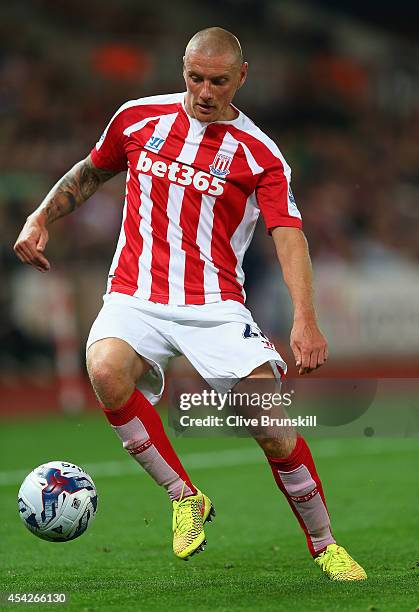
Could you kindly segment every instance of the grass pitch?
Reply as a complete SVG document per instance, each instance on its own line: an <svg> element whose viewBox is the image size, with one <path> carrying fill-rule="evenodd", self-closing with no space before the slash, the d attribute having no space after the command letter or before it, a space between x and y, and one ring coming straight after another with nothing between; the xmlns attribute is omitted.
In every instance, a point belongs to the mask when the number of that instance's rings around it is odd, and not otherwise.
<svg viewBox="0 0 419 612"><path fill-rule="evenodd" d="M0 484L2 519L0 526L0 574L2 578L3 608L11 609L17 606L4 604L4 593L44 592L67 593L66 611L116 610L153 611L169 610L218 611L250 610L273 611L307 610L316 611L415 611L419 603L417 543L417 520L418 512L417 439L358 439L312 440L311 446L325 490L336 538L366 568L369 578L366 583L336 584L325 579L306 551L305 540L291 511L277 488L262 454L252 440L235 438L201 439L172 438L196 484L213 499L217 513L216 520L206 528L208 544L206 551L186 562L176 559L171 552L171 509L165 493L122 451L118 440L101 416L61 417L2 425L0 436L1 461ZM67 460L84 466L95 481L99 495L98 515L88 531L77 541L66 543L51 543L39 540L25 529L18 516L16 499L18 487L25 474L42 462L56 459ZM26 605L26 609L60 608L59 604Z"/></svg>

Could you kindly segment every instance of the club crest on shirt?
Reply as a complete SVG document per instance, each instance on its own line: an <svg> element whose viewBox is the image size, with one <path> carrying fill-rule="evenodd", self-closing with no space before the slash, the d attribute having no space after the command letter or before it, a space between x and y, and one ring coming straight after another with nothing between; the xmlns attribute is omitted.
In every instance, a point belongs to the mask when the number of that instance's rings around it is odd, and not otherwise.
<svg viewBox="0 0 419 612"><path fill-rule="evenodd" d="M220 152L218 152L211 165L209 166L211 174L217 177L225 177L231 171L229 170L233 157Z"/></svg>

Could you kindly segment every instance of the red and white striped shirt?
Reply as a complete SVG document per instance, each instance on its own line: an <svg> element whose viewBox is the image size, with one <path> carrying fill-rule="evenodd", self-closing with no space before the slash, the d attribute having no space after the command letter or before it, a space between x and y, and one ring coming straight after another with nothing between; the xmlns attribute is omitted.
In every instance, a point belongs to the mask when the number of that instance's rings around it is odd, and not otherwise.
<svg viewBox="0 0 419 612"><path fill-rule="evenodd" d="M243 303L245 298L242 262L261 211L268 230L277 226L301 227L301 218L290 189L291 170L274 142L242 113L235 120L204 123L188 116L184 104L185 92L144 98L126 103L114 115L90 155L95 166L114 171L127 170L126 193L121 230L110 272L107 292L118 292L140 297L154 302L176 304L202 304L232 299Z"/></svg>

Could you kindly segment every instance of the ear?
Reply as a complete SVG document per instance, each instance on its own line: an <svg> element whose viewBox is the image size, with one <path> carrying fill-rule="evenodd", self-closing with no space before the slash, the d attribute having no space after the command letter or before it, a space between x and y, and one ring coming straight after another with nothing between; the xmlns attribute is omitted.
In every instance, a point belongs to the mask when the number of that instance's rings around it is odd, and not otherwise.
<svg viewBox="0 0 419 612"><path fill-rule="evenodd" d="M242 87L242 86L245 82L247 77L248 67L248 63L246 62L244 62L241 68L240 73L240 78L239 82L238 89Z"/></svg>

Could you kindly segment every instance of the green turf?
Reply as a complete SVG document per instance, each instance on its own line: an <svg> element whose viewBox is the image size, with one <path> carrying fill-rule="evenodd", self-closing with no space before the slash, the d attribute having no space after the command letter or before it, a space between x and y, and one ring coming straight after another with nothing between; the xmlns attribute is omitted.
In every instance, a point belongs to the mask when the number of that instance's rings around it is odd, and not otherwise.
<svg viewBox="0 0 419 612"><path fill-rule="evenodd" d="M419 603L417 552L417 439L313 440L312 447L326 492L336 537L366 568L370 580L357 584L335 584L326 580L308 556L301 532L290 510L275 486L270 472L251 440L227 438L217 439L175 439L174 444L190 465L194 481L213 498L217 512L216 521L207 528L208 549L186 563L178 560L171 553L170 507L164 493L147 477L137 475L134 462L123 454L116 436L101 417L60 418L2 425L0 434L1 474L0 572L3 592L67 592L70 601L63 609L77 611L129 609L135 611L189 610L362 611L377 610L414 611ZM22 526L16 507L17 484L3 484L21 478L14 470L27 471L46 460L67 459L83 465L93 464L91 473L100 495L97 519L78 541L62 544L40 541ZM117 461L124 473L120 476L101 476L99 468L102 461ZM45 605L25 605L25 609L61 608Z"/></svg>

